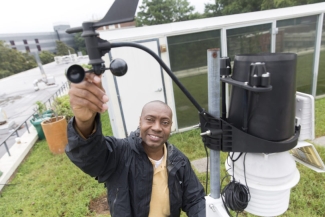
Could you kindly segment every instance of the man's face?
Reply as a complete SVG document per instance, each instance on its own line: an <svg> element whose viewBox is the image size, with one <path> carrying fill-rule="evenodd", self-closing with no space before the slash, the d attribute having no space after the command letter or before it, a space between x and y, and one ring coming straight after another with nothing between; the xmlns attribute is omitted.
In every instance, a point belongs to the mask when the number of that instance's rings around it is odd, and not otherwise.
<svg viewBox="0 0 325 217"><path fill-rule="evenodd" d="M172 112L170 108L164 104L158 103L153 102L146 105L143 109L140 119L139 128L140 126L140 135L143 142L144 148L155 149L159 148L166 142L169 137L171 131L172 119Z"/></svg>

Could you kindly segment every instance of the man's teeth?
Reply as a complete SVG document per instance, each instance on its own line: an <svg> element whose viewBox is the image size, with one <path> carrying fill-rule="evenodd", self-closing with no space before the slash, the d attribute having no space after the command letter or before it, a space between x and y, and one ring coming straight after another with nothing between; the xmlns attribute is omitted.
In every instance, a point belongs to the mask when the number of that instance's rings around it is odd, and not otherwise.
<svg viewBox="0 0 325 217"><path fill-rule="evenodd" d="M154 138L160 138L158 137L153 135L149 135Z"/></svg>

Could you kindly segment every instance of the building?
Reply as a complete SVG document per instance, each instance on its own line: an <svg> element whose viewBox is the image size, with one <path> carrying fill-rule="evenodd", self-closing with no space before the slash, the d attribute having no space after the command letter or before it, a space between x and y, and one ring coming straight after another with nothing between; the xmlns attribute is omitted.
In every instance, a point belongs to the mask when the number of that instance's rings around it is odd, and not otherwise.
<svg viewBox="0 0 325 217"><path fill-rule="evenodd" d="M0 41L5 41L5 44L9 45L13 49L23 52L49 51L55 54L56 50L56 41L61 41L71 47L75 48L74 40L74 36L66 33L66 29L70 28L70 24L58 24L53 26L54 32L46 32L24 33L0 34Z"/></svg>
<svg viewBox="0 0 325 217"><path fill-rule="evenodd" d="M23 52L34 52L38 51L39 52L44 50L49 51L56 54L56 41L58 40L63 42L71 47L76 48L74 41L74 34L67 34L66 31L71 26L68 24L57 24L53 26L54 32L46 32L24 33L18 33L0 34L0 41L5 41L5 44L9 45L13 49ZM135 21L130 22L101 27L96 30L100 30L98 31L112 30L114 29L135 27Z"/></svg>
<svg viewBox="0 0 325 217"><path fill-rule="evenodd" d="M132 28L136 27L136 25L135 21L130 21L132 22L128 22L116 24L107 26L103 26L98 28L97 31L113 30L115 29L126 28Z"/></svg>

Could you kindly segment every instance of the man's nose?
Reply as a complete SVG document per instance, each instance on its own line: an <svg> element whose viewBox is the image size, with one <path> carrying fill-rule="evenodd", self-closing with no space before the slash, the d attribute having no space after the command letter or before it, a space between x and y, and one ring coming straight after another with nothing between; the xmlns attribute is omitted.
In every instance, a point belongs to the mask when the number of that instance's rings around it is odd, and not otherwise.
<svg viewBox="0 0 325 217"><path fill-rule="evenodd" d="M161 131L161 126L159 121L155 121L152 127L152 130L159 131Z"/></svg>

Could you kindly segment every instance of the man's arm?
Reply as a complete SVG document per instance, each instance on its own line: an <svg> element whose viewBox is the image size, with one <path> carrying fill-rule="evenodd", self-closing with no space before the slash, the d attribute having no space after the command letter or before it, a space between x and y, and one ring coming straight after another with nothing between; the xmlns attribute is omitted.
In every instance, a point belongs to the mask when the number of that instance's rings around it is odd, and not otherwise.
<svg viewBox="0 0 325 217"><path fill-rule="evenodd" d="M94 123L96 124L94 132L86 139L81 136L77 131L74 125L75 118L71 119L68 125L68 144L66 148L66 153L70 160L78 167L84 172L88 174L93 177L98 177L100 182L106 181L109 176L114 172L117 166L120 156L115 153L124 153L120 150L124 148L124 147L121 141L119 143L117 139L110 137L105 137L102 135L102 131L100 119L100 115L97 113Z"/></svg>
<svg viewBox="0 0 325 217"><path fill-rule="evenodd" d="M71 88L69 92L71 107L75 116L71 120L68 125L68 144L66 148L66 153L73 163L86 173L92 176L102 176L103 178L115 170L116 163L116 156L112 153L115 148L115 143L114 139L106 139L102 134L102 132L99 113L108 109L106 103L108 99L101 84L101 78L93 74L87 73L85 80L78 84L71 84Z"/></svg>

